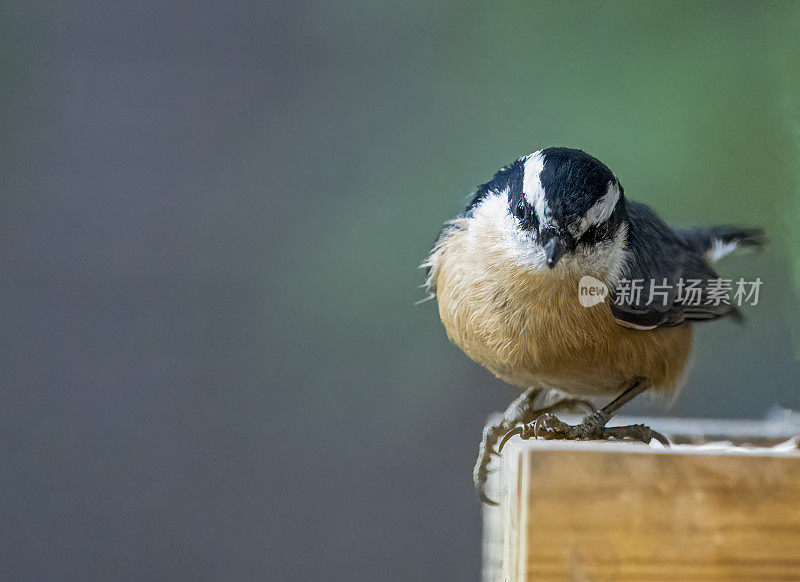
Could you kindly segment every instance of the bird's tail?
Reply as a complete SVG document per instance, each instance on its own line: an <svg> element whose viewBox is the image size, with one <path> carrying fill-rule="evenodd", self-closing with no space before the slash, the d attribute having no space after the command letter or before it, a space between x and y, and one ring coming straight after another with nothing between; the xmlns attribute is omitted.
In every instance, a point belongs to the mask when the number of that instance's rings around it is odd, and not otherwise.
<svg viewBox="0 0 800 582"><path fill-rule="evenodd" d="M745 228L726 225L702 229L678 230L677 234L698 253L703 255L708 262L714 262L735 251L744 248L761 248L765 242L763 230L759 228Z"/></svg>

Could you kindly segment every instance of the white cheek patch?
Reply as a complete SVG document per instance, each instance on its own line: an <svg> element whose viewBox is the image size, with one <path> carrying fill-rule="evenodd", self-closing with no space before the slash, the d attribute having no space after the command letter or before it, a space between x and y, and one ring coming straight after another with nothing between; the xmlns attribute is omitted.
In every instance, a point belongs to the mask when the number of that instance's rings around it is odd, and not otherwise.
<svg viewBox="0 0 800 582"><path fill-rule="evenodd" d="M499 192L493 192L485 197L473 211L474 223L485 229L499 233L510 232L516 230L513 220L509 212L508 205L508 187Z"/></svg>
<svg viewBox="0 0 800 582"><path fill-rule="evenodd" d="M576 224L570 225L569 231L577 238L589 229L591 226L601 224L610 218L618 201L620 196L620 192L618 184L612 181L608 185L606 193L596 202Z"/></svg>
<svg viewBox="0 0 800 582"><path fill-rule="evenodd" d="M482 255L489 256L502 256L507 259L534 270L545 269L545 257L542 249L531 235L520 228L509 211L508 204L508 190L506 189L498 193L489 195L474 209L472 217L469 221L469 236L475 248L479 250Z"/></svg>
<svg viewBox="0 0 800 582"><path fill-rule="evenodd" d="M541 225L547 224L551 218L552 212L545 199L545 193L541 181L540 175L544 168L544 159L540 150L529 155L524 164L523 191L525 199L529 205L533 207Z"/></svg>

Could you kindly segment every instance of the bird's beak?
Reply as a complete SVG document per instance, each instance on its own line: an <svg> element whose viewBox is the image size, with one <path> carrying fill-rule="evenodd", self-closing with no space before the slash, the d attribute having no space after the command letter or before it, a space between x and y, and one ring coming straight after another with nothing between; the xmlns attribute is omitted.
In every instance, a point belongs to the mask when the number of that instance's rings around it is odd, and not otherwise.
<svg viewBox="0 0 800 582"><path fill-rule="evenodd" d="M567 245L563 238L557 235L552 237L544 246L544 250L547 266L551 269L555 267L558 262L563 256L567 249Z"/></svg>

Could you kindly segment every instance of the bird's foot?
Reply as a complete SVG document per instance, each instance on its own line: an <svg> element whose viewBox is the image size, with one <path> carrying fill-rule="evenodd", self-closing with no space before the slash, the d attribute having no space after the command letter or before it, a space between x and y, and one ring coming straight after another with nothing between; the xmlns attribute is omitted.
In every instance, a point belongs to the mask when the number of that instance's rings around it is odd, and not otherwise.
<svg viewBox="0 0 800 582"><path fill-rule="evenodd" d="M570 425L560 420L552 413L542 414L531 422L518 426L507 433L500 442L498 448L500 452L511 436L519 435L522 439L541 438L548 440L620 440L629 439L647 444L654 438L665 446L669 446L669 442L665 436L643 424L614 427L605 427L608 419L600 410L589 415L580 423L576 425Z"/></svg>
<svg viewBox="0 0 800 582"><path fill-rule="evenodd" d="M532 420L541 417L543 412L555 409L575 412L579 410L593 410L592 404L584 400L569 398L553 401L540 401L539 397L548 390L537 386L530 388L514 401L503 414L497 413L491 416L484 427L479 447L479 454L473 472L473 480L480 500L487 505L498 505L488 495L486 489L490 463L492 455L499 455L496 445L500 439L520 423L527 423Z"/></svg>

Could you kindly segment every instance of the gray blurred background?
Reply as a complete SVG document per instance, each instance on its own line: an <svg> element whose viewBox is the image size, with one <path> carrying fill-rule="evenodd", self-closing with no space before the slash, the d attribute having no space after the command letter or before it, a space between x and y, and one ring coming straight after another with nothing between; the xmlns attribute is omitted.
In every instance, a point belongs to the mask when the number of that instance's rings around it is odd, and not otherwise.
<svg viewBox="0 0 800 582"><path fill-rule="evenodd" d="M627 413L760 418L774 405L800 408L796 305L800 238L800 10L796 2L453 2L437 0L313 2L5 2L0 9L0 140L2 300L0 440L0 571L6 580L473 580L479 575L480 509L470 484L476 444L487 413L505 407L515 394L447 343L432 301L417 307L422 262L442 222L462 209L471 189L518 156L549 145L580 146L614 169L630 197L650 203L675 225L733 222L766 226L772 246L761 256L734 258L719 267L726 277L762 277L761 305L746 309L747 323L698 326L694 368L685 391L671 409L644 400Z"/></svg>

